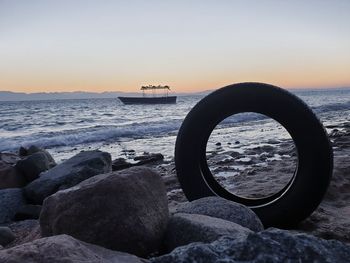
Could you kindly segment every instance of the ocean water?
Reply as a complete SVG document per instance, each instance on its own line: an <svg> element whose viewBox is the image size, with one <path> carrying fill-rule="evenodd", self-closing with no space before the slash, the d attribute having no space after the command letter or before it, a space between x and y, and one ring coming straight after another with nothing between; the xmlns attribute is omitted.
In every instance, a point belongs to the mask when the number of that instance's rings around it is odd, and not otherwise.
<svg viewBox="0 0 350 263"><path fill-rule="evenodd" d="M58 162L68 158L83 150L98 149L110 152L113 158L122 157L130 157L130 150L134 150L136 155L145 152L161 152L167 160L173 159L175 142L178 129L186 115L191 109L204 95L190 95L188 96L179 96L177 104L171 105L123 105L117 98L113 99L54 100L48 101L32 101L0 102L0 151L7 151L14 152L21 146L37 145L48 150ZM240 145L250 146L260 143L267 136L258 132L268 130L270 138L282 138L287 135L278 125L274 125L272 120L252 114L241 114L227 119L213 134L213 143L223 139L237 141L240 135ZM350 89L346 90L310 90L293 92L310 106L326 127L334 126L350 121ZM223 134L220 139L218 135ZM208 143L208 148L212 147Z"/></svg>

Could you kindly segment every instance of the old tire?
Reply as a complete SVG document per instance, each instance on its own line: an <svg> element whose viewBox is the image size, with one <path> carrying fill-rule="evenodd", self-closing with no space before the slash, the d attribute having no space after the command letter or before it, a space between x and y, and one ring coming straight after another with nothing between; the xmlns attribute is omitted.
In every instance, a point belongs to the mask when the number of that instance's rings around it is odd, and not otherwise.
<svg viewBox="0 0 350 263"><path fill-rule="evenodd" d="M187 198L192 200L207 196L217 195L230 200L241 203L253 209L262 221L265 227L273 226L288 228L294 226L307 217L315 210L322 200L331 179L333 164L333 154L327 134L323 126L313 112L304 102L294 95L280 88L271 85L259 83L239 83L222 88L212 93L200 101L187 115L178 133L175 150L175 160L177 175L182 188ZM208 167L206 156L206 146L210 135L216 125L229 116L244 112L254 112L266 115L280 123L289 133L294 141L297 151L298 159L297 168L291 180L281 191L271 196L259 199L242 198L233 194L222 187L214 178Z"/></svg>

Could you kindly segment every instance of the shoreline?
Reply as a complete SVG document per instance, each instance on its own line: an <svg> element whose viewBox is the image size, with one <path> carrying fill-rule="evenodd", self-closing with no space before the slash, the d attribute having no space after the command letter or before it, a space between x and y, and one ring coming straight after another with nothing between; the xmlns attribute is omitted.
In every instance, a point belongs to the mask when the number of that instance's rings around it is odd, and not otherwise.
<svg viewBox="0 0 350 263"><path fill-rule="evenodd" d="M236 186L231 190L238 194L246 196L255 197L254 193L265 194L273 192L285 183L293 170L294 166L293 162L286 165L292 156L291 142L286 141L278 143L273 143L274 147L268 147L252 148L240 153L224 151L224 155L218 158L219 154L210 152L208 162L213 171L223 171L227 173L227 176L218 176L217 180L227 185L233 184ZM303 221L294 231L308 233L326 239L335 239L350 244L350 234L346 234L350 228L350 165L349 161L350 151L350 122L345 122L339 125L328 127L332 131L328 134L332 144L334 155L334 167L332 180L327 192L321 204L310 217ZM176 176L175 164L173 158L169 159L164 159L159 157L139 164L153 169L159 173L165 185L167 194L170 212L175 211L175 207L181 203L188 202L182 191ZM143 159L133 160L141 157L135 150L124 150L125 159L121 161L128 163L136 164ZM269 160L267 154L274 156L278 152L283 158L279 160ZM150 157L155 153L143 153L143 156ZM245 169L238 169L237 164L241 165ZM261 165L262 160L266 162L266 165ZM231 177L229 173L235 174ZM218 145L219 149L223 145ZM226 158L228 154L231 158Z"/></svg>

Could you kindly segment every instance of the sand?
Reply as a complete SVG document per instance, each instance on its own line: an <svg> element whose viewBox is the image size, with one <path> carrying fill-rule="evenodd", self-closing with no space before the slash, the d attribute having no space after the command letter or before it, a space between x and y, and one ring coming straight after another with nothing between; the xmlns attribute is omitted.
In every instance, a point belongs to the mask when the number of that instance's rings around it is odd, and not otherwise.
<svg viewBox="0 0 350 263"><path fill-rule="evenodd" d="M286 184L293 174L295 169L296 159L295 151L291 142L286 141L284 142L276 143L274 147L262 149L253 149L249 152L239 154L230 152L226 152L218 156L212 153L208 160L209 166L219 182L233 193L246 197L259 197L268 195L277 191ZM334 153L334 166L332 179L328 190L321 204L311 216L302 222L295 230L308 233L327 239L336 239L350 244L350 123L344 123L336 127L332 126L329 133ZM173 162L169 162L154 166L163 176L166 185L168 190L168 194L170 209L179 203L187 201L182 191L176 178L175 166ZM279 158L273 158L277 154Z"/></svg>

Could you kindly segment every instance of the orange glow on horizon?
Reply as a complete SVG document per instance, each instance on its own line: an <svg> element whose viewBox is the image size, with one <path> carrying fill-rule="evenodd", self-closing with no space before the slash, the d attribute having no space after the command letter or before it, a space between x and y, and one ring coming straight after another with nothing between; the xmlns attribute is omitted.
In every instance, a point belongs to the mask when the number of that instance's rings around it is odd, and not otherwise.
<svg viewBox="0 0 350 263"><path fill-rule="evenodd" d="M124 79L119 81L116 77L108 79L99 79L92 76L88 77L71 76L64 79L45 76L38 76L32 75L19 78L8 76L8 78L2 77L0 80L0 91L6 91L32 93L39 92L72 92L76 91L95 92L114 92L118 91L125 92L139 92L141 86L150 84L159 85L169 85L173 92L199 92L219 88L231 84L241 82L263 82L290 89L305 88L331 88L350 87L350 82L347 70L335 70L332 72L327 71L323 72L319 71L289 72L276 72L266 69L259 72L240 72L240 74L231 74L224 72L221 74L211 75L197 73L192 76L180 76L176 79L159 78L155 77L142 80L131 80Z"/></svg>

